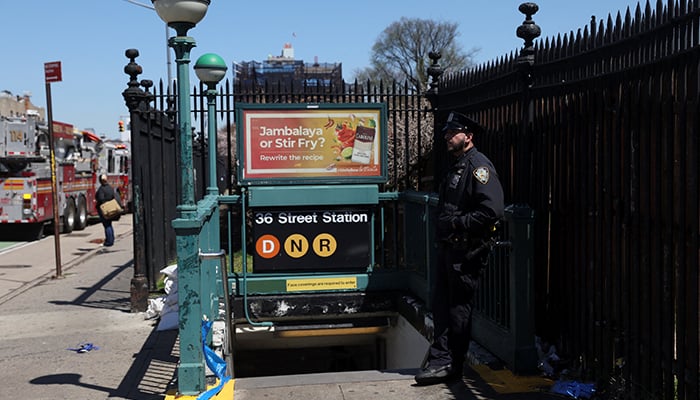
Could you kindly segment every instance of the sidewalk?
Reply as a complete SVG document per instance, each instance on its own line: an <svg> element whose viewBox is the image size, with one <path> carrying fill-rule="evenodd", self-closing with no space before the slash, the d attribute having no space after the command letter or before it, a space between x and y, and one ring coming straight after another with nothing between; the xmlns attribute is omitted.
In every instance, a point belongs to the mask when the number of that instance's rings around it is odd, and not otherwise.
<svg viewBox="0 0 700 400"><path fill-rule="evenodd" d="M56 264L55 237L50 233L40 240L32 242L23 242L11 247L6 247L0 250L0 305L23 291L36 285L39 281L55 276L57 271ZM64 273L74 266L93 256L95 251L99 250L104 239L104 229L100 223L95 223L87 226L85 230L60 235L59 239L61 247L61 272ZM113 223L117 239L131 243L133 230L131 214L127 214Z"/></svg>
<svg viewBox="0 0 700 400"><path fill-rule="evenodd" d="M145 320L143 314L130 312L130 282L133 275L133 239L130 214L114 224L117 239L114 246L108 249L100 246L104 235L101 224L91 225L86 230L61 236L62 278L55 279L54 236L47 236L40 241L20 245L0 253L0 379L3 383L2 398L25 399L123 399L140 400L163 399L175 376L178 357L177 330L156 332L156 320ZM83 353L71 350L89 342L99 348Z"/></svg>

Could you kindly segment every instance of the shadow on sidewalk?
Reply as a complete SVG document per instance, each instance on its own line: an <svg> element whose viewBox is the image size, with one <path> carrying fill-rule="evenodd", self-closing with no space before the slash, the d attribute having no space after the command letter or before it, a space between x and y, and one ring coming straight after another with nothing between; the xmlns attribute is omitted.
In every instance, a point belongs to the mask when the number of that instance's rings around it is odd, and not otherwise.
<svg viewBox="0 0 700 400"><path fill-rule="evenodd" d="M111 396L120 397L133 400L157 400L164 399L167 391L175 385L177 365L179 358L179 349L178 330L157 331L155 326L141 349L135 356L134 361L124 378Z"/></svg>
<svg viewBox="0 0 700 400"><path fill-rule="evenodd" d="M168 390L174 386L179 355L178 330L157 331L157 321L154 321L152 331L145 339L140 349L133 356L133 360L125 375L117 387L100 386L81 381L83 375L72 373L46 375L32 379L31 384L50 385L70 385L92 389L106 393L108 398L114 398L134 400L163 400ZM109 265L110 271L92 286L75 288L81 290L78 296L68 301L52 300L52 304L84 307L120 311L130 313L131 309L129 286L130 275L129 270L133 268L133 259L121 265Z"/></svg>
<svg viewBox="0 0 700 400"><path fill-rule="evenodd" d="M109 398L117 398L133 400L164 400L167 390L173 386L178 358L177 354L179 350L177 346L178 330L157 332L154 328L141 349L134 357L134 361L125 376L116 389L108 387L81 382L82 374L69 373L46 375L32 379L30 383L37 385L73 385L107 393Z"/></svg>
<svg viewBox="0 0 700 400"><path fill-rule="evenodd" d="M133 267L133 259L124 264L113 266L114 270L90 287L77 287L84 291L72 301L63 301L59 300L49 301L51 304L60 305L72 305L85 307L115 310L125 312L131 312L130 296L130 292L124 291L123 286L115 283L115 279L128 269Z"/></svg>

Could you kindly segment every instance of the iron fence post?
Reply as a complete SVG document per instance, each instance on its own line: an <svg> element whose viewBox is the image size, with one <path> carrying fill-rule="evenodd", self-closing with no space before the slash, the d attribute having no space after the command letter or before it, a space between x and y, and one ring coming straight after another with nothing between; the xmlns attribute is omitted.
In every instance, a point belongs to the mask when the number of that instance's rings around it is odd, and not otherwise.
<svg viewBox="0 0 700 400"><path fill-rule="evenodd" d="M509 283L511 296L510 301L510 324L512 343L512 369L518 373L531 373L537 371L537 353L535 345L535 336L534 311L535 307L534 288L533 236L534 212L529 206L522 204L515 204L506 207L505 214L508 226L508 239L511 244L511 253L509 265L511 279Z"/></svg>
<svg viewBox="0 0 700 400"><path fill-rule="evenodd" d="M143 222L142 176L131 169L132 203L133 237L134 267L134 274L130 284L131 312L143 312L147 309L149 290L149 284L146 272L145 229ZM131 139L131 166L136 165L135 160L140 160L148 154L139 146L132 145L138 143L137 136L141 133L140 113L147 110L151 96L140 88L137 78L142 72L142 67L136 63L135 59L140 55L137 49L127 49L124 54L130 59L129 63L124 67L124 71L130 78L127 89L122 92L125 102L130 113L131 125L130 129Z"/></svg>
<svg viewBox="0 0 700 400"><path fill-rule="evenodd" d="M441 142L439 135L441 131L439 124L438 111L439 113L439 98L438 94L439 90L440 78L444 71L438 62L441 57L441 53L437 51L431 51L428 56L433 61L426 73L431 77L429 88L424 95L430 103L433 116L433 168L434 172L432 182L433 185L432 190L437 191L439 181L438 177L442 175L444 163L444 157L436 157L436 144Z"/></svg>
<svg viewBox="0 0 700 400"><path fill-rule="evenodd" d="M533 84L533 68L535 61L535 56L534 39L540 36L541 30L539 26L532 20L532 16L538 11L539 7L534 3L529 2L523 3L519 6L519 11L527 16L523 22L516 30L516 35L524 40L524 45L516 61L517 67L520 73L522 85L521 113L521 132L520 143L528 143L529 134L531 133L534 120L533 104L531 99L530 90ZM529 160L523 160L521 165L526 166L530 165ZM515 188L514 193L523 193L519 188ZM522 185L529 185L522 180L517 184Z"/></svg>
<svg viewBox="0 0 700 400"><path fill-rule="evenodd" d="M517 204L507 207L506 212L506 217L509 221L510 228L509 233L512 249L510 266L511 280L510 284L513 295L511 303L511 321L513 344L513 370L531 372L536 371L537 359L537 354L535 346L534 279L533 246L534 212L528 205ZM534 108L530 91L534 81L533 76L533 67L535 63L535 53L534 40L541 35L541 29L531 17L539 10L538 4L531 2L521 3L518 10L526 16L522 24L516 29L516 35L525 41L516 62L522 78L522 140L526 142L532 133L534 121ZM516 189L515 193L522 193Z"/></svg>

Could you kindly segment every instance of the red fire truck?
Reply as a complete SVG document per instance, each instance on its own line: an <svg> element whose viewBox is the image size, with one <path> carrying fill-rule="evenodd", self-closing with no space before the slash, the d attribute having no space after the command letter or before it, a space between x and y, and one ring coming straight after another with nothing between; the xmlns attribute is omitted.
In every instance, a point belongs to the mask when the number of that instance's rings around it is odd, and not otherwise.
<svg viewBox="0 0 700 400"><path fill-rule="evenodd" d="M54 221L48 126L37 123L33 116L25 118L0 118L0 236L15 239L37 239L43 235L44 226ZM85 229L91 217L96 217L95 193L99 185L99 174L106 174L125 205L130 204L129 153L125 146L105 142L91 132L75 130L71 124L53 121L57 200L61 232L65 233Z"/></svg>

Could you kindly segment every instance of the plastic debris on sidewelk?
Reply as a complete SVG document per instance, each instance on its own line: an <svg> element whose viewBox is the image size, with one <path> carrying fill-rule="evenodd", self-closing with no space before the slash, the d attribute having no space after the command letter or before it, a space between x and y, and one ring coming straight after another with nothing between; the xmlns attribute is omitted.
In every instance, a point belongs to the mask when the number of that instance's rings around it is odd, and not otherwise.
<svg viewBox="0 0 700 400"><path fill-rule="evenodd" d="M590 383L583 383L575 381L556 381L550 391L554 393L565 395L569 396L575 399L590 399L596 392L594 384Z"/></svg>
<svg viewBox="0 0 700 400"><path fill-rule="evenodd" d="M92 343L82 343L77 346L77 347L73 348L69 348L66 350L74 351L78 353L85 353L89 352L93 350L99 350L99 347L95 345Z"/></svg>

